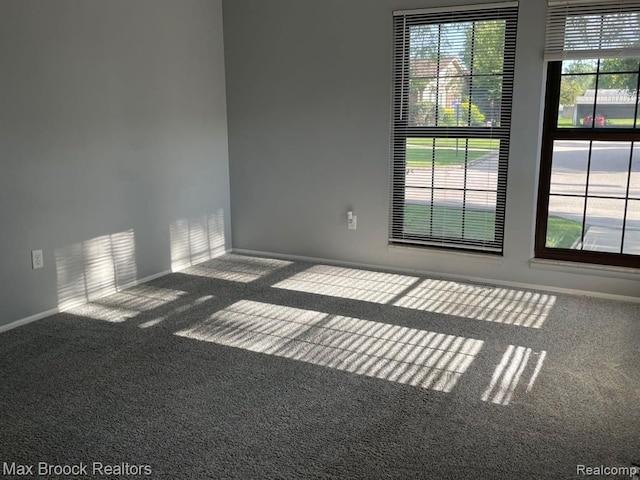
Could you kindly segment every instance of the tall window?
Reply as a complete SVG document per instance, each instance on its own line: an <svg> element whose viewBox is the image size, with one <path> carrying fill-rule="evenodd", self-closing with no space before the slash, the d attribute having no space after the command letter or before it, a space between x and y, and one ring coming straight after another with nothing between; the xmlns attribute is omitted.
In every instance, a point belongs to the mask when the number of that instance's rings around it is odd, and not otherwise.
<svg viewBox="0 0 640 480"><path fill-rule="evenodd" d="M505 209L507 164L509 148L517 15L517 2L503 2L492 4L394 13L394 55L390 243L409 244L480 250L502 254Z"/></svg>
<svg viewBox="0 0 640 480"><path fill-rule="evenodd" d="M546 52L548 68L541 174L536 235L536 256L542 258L627 266L640 267L640 112L638 108L638 92L640 84L640 1L617 1L592 2L549 2Z"/></svg>

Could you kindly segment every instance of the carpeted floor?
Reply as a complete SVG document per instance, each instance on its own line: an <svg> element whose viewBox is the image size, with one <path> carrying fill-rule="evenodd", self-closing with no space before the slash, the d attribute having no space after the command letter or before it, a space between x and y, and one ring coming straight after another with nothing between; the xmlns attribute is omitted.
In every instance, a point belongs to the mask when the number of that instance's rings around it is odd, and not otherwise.
<svg viewBox="0 0 640 480"><path fill-rule="evenodd" d="M309 478L550 479L586 478L587 467L629 467L640 460L640 305L634 304L311 264L228 255L0 335L0 462L38 466L38 461L56 465L87 464L87 475L22 477L0 474L1 478L305 479ZM133 474L147 464L151 475ZM101 462L102 468L93 475L91 462ZM598 478L630 478L626 474Z"/></svg>

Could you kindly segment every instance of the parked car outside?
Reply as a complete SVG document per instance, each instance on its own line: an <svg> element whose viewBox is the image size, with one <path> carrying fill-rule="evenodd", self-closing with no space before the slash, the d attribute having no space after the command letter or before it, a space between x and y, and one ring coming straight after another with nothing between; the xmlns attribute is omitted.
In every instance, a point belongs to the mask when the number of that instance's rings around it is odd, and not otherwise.
<svg viewBox="0 0 640 480"><path fill-rule="evenodd" d="M581 124L585 127L590 127L592 126L598 128L607 126L606 125L606 119L604 115L598 114L597 114L594 121L592 115L588 115L583 118L583 123Z"/></svg>

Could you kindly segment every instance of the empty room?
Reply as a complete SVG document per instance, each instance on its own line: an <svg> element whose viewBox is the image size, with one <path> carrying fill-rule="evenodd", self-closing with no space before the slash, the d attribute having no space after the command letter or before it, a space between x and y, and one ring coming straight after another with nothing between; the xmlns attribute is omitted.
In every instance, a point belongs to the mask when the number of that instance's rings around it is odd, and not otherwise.
<svg viewBox="0 0 640 480"><path fill-rule="evenodd" d="M0 0L0 221L0 478L115 479L527 479L640 478L640 0Z"/></svg>

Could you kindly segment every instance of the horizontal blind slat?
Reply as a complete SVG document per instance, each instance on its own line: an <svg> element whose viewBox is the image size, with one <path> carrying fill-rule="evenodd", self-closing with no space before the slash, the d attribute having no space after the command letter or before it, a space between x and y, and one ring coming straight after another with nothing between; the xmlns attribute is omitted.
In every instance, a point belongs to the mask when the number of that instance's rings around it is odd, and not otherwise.
<svg viewBox="0 0 640 480"><path fill-rule="evenodd" d="M404 10L398 10L393 12L393 16L411 16L428 14L426 15L434 15L440 13L445 13L460 14L461 12L468 11L479 12L483 10L488 10L498 8L518 7L518 1L504 1L502 2L498 2L474 5L464 5L444 7L438 7L422 9Z"/></svg>
<svg viewBox="0 0 640 480"><path fill-rule="evenodd" d="M606 0L590 1L586 0L570 1L548 1L545 47L545 59L551 61L576 59L638 56L640 48L640 0Z"/></svg>

